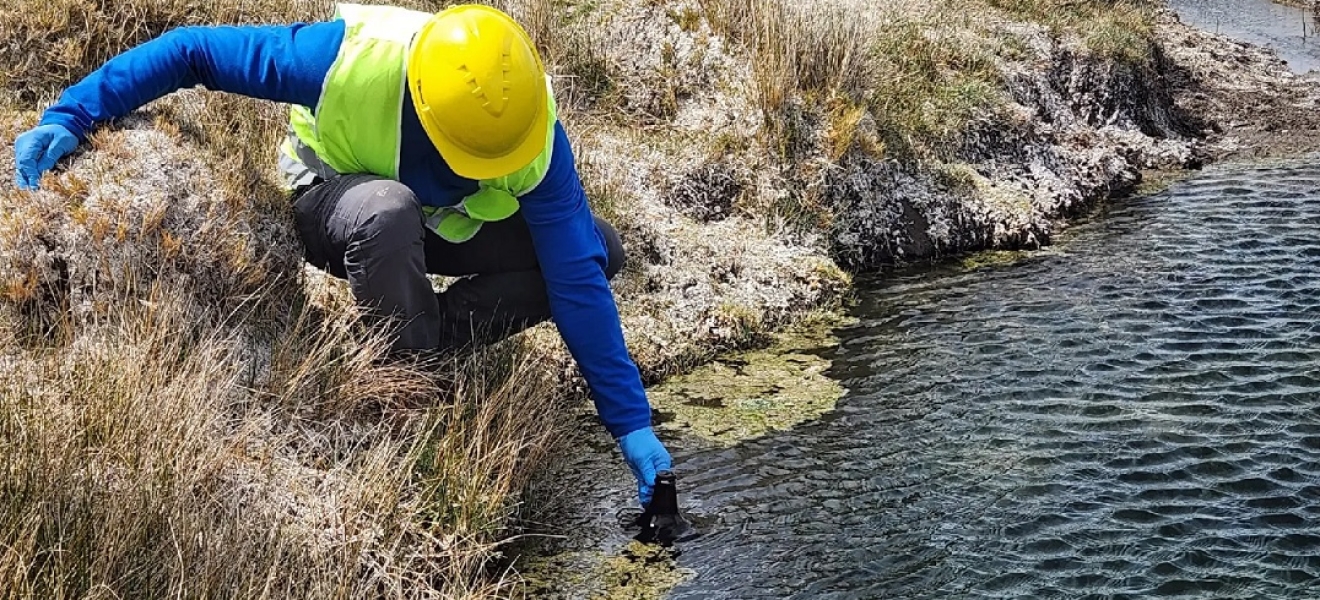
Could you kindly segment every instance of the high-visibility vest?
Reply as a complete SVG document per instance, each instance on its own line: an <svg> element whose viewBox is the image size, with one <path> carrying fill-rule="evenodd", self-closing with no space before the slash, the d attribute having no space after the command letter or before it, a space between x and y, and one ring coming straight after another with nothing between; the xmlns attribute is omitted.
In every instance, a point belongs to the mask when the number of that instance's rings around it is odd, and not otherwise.
<svg viewBox="0 0 1320 600"><path fill-rule="evenodd" d="M337 56L325 80L315 110L298 105L292 108L290 122L291 134L281 147L280 162L291 186L310 173L328 179L344 174L366 173L397 180L400 160L402 115L404 111L407 58L412 39L433 14L393 7L339 4L334 18L345 21L345 34ZM427 226L449 242L464 242L474 237L483 222L503 221L519 209L518 197L534 190L545 177L551 162L557 112L552 89L547 93L549 116L544 150L532 163L507 176L478 181L479 189L452 207L423 206Z"/></svg>

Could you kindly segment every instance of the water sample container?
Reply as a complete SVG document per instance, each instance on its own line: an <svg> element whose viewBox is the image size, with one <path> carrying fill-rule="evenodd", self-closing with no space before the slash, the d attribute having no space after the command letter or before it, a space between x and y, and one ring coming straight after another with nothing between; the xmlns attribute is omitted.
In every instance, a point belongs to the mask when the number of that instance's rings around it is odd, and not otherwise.
<svg viewBox="0 0 1320 600"><path fill-rule="evenodd" d="M692 526L679 512L676 487L676 476L669 470L658 472L652 499L634 524L642 529L634 538L642 543L656 543L667 547L677 541L688 539L694 536L695 532Z"/></svg>

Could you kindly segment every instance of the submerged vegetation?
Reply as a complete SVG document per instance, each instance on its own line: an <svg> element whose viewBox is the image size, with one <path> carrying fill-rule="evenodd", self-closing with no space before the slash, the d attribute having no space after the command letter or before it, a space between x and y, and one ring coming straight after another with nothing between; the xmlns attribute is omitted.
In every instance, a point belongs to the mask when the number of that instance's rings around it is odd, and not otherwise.
<svg viewBox="0 0 1320 600"><path fill-rule="evenodd" d="M33 194L13 189L11 154L0 151L0 512L0 598L457 598L516 595L506 541L518 535L524 488L565 453L561 433L578 424L558 414L581 393L562 349L540 329L523 338L439 365L384 362L382 336L357 321L345 287L303 270L284 195L273 181L274 150L288 112L276 104L190 89L154 103L133 117L103 128ZM690 369L723 351L763 345L777 329L839 299L849 279L827 256L829 174L851 161L955 162L959 138L975 123L1009 118L1004 61L1039 59L998 17L1043 23L1061 35L1082 35L1088 51L1119 61L1149 61L1149 11L1142 3L1114 1L919 0L915 2L702 0L666 2L512 0L494 3L520 17L548 57L594 207L623 230L633 258L617 286L635 358L649 382ZM41 107L109 57L179 25L316 20L332 14L329 0L124 0L16 0L0 10L0 138L7 141L36 122ZM756 422L739 436L788 425L826 409L813 388L809 406L743 406ZM395 4L435 11L455 2L401 0Z"/></svg>
<svg viewBox="0 0 1320 600"><path fill-rule="evenodd" d="M589 600L661 600L675 587L693 575L691 571L677 566L677 554L673 549L631 541L616 554L612 555L592 551L570 552L537 559L529 566L524 591L531 597L556 599L565 598L585 598Z"/></svg>
<svg viewBox="0 0 1320 600"><path fill-rule="evenodd" d="M791 334L781 334L769 348L726 356L686 374L675 377L653 388L650 393L652 402L661 417L662 428L691 434L712 443L730 445L812 420L833 409L845 390L837 381L826 376L831 363L817 354L836 343L826 332L839 321L832 319L812 323L813 329L802 328Z"/></svg>

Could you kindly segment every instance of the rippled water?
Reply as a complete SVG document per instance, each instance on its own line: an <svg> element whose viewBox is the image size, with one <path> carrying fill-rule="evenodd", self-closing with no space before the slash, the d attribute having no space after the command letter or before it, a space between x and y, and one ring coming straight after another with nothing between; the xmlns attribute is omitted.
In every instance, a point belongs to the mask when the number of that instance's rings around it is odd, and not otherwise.
<svg viewBox="0 0 1320 600"><path fill-rule="evenodd" d="M682 497L708 534L685 548L680 562L698 574L672 594L677 598L1320 598L1320 167L1283 167L1215 171L1156 196L1121 203L1061 245L1011 265L970 271L926 271L888 277L863 294L859 324L842 331L832 373L852 390L837 409L820 420L731 448L678 452Z"/></svg>
<svg viewBox="0 0 1320 600"><path fill-rule="evenodd" d="M1174 9L1182 20L1188 24L1248 42L1273 48L1281 58L1287 61L1294 72L1301 74L1320 69L1320 21L1316 16L1316 12L1267 0L1168 0L1169 6Z"/></svg>

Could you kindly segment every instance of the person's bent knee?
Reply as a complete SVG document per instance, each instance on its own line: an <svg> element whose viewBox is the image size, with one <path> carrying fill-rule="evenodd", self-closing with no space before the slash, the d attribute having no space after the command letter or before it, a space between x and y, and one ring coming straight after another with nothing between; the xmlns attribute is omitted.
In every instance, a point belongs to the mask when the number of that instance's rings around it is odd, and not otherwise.
<svg viewBox="0 0 1320 600"><path fill-rule="evenodd" d="M420 203L412 190L400 182L384 179L380 179L363 184L358 192L364 194L361 209L362 211L355 236L360 241L369 240L394 244L420 240L424 227L424 219Z"/></svg>
<svg viewBox="0 0 1320 600"><path fill-rule="evenodd" d="M626 258L619 233L611 224L599 217L595 217L596 226L604 241L607 254L607 265L605 271L607 279L611 279L621 271L624 266Z"/></svg>

